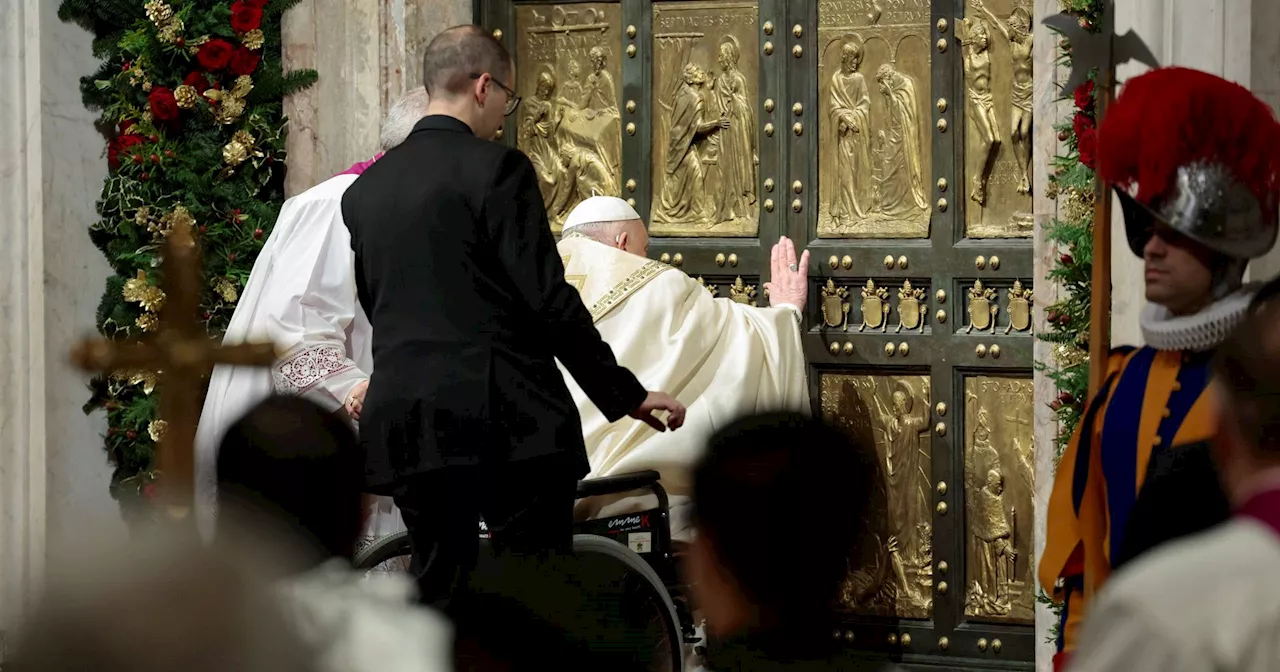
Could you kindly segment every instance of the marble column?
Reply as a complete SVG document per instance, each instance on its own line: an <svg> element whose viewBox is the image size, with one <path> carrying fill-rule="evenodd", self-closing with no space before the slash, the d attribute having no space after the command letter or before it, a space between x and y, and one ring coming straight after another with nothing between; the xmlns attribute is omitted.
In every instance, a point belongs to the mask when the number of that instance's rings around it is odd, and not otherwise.
<svg viewBox="0 0 1280 672"><path fill-rule="evenodd" d="M1252 14L1246 28L1249 32L1249 44L1242 54L1249 62L1248 85L1253 92L1272 106L1273 110L1280 112L1280 4L1274 0L1251 0ZM1266 280L1280 275L1280 248L1250 265L1249 274L1251 280Z"/></svg>
<svg viewBox="0 0 1280 672"><path fill-rule="evenodd" d="M40 62L41 40L39 0L2 0L0 10L7 19L0 23L0 223L0 316L0 629L12 632L29 611L41 586L45 551L45 409L43 253L43 183Z"/></svg>
<svg viewBox="0 0 1280 672"><path fill-rule="evenodd" d="M378 148L379 125L388 106L407 90L421 84L421 53L430 40L445 27L473 22L473 0L311 0L290 10L283 22L284 62L286 69L315 68L321 78L312 88L286 99L284 109L289 118L287 193L293 195L374 154Z"/></svg>
<svg viewBox="0 0 1280 672"><path fill-rule="evenodd" d="M1034 260L1034 293L1033 332L1044 333L1048 330L1044 309L1059 300L1060 288L1047 277L1060 251L1047 238L1048 228L1057 214L1057 202L1045 196L1053 161L1060 149L1055 126L1072 113L1070 101L1061 101L1061 87L1067 73L1056 65L1058 37L1038 20L1033 35L1034 86L1033 165L1033 209L1035 221ZM1058 432L1057 416L1047 404L1058 395L1054 382L1038 369L1033 375L1034 403L1033 413L1035 450L1034 551L1037 562L1044 550L1046 510L1053 483L1054 461L1054 440ZM1040 672L1051 672L1054 647L1047 640L1055 615L1044 605L1036 604L1036 669ZM1034 15L1040 19L1060 12L1059 0L1035 0ZM1034 348L1035 361L1053 365L1053 345L1037 339Z"/></svg>

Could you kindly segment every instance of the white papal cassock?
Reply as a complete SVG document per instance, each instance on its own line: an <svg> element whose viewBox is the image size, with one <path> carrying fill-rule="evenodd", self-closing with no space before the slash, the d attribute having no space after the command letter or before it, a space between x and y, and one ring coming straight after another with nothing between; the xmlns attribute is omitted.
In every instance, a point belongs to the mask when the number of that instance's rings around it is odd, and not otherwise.
<svg viewBox="0 0 1280 672"><path fill-rule="evenodd" d="M567 231L558 244L568 282L578 289L604 340L611 346L619 363L632 371L646 389L666 391L687 406L686 422L679 431L659 433L632 417L610 424L562 366L562 371L581 416L591 469L589 478L653 469L661 473L663 485L671 496L673 536L688 539L687 505L691 470L710 435L742 415L774 410L811 411L796 310L788 307L759 308L712 296L706 287L676 268L605 245L577 232ZM603 499L580 503L578 515L595 517L638 511L653 505L652 496Z"/></svg>
<svg viewBox="0 0 1280 672"><path fill-rule="evenodd" d="M332 178L286 201L256 262L224 336L224 345L253 340L273 342L284 355L272 368L217 366L213 372L196 436L198 520L203 535L211 536L216 512L216 452L226 429L272 392L302 395L332 412L342 413L347 394L372 371L371 328L357 299L350 237L341 215L341 196L359 175L347 173ZM404 529L399 512L388 498L379 498L362 536L368 539Z"/></svg>

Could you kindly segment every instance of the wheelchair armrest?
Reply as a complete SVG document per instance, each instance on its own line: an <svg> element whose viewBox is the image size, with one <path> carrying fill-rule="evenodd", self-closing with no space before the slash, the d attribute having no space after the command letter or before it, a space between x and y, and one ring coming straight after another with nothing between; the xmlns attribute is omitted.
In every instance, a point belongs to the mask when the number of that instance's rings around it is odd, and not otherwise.
<svg viewBox="0 0 1280 672"><path fill-rule="evenodd" d="M585 479L578 482L577 487L577 496L580 498L625 492L638 489L652 487L660 481L660 473L654 470L644 471L591 479Z"/></svg>

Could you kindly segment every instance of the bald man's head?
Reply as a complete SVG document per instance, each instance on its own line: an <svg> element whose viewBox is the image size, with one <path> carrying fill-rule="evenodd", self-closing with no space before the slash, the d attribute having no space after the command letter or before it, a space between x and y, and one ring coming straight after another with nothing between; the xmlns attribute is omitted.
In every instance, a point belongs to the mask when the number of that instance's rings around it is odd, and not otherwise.
<svg viewBox="0 0 1280 672"><path fill-rule="evenodd" d="M488 32L476 25L463 25L450 28L440 33L429 43L424 56L423 73L425 89L430 96L456 96L466 94L474 83L475 77L486 72L507 87L514 87L512 58L504 46Z"/></svg>

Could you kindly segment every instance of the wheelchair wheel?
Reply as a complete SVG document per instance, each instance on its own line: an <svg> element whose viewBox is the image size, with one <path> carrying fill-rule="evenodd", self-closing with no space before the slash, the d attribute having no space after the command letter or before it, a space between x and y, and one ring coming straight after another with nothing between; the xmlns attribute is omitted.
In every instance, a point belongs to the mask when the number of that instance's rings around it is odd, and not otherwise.
<svg viewBox="0 0 1280 672"><path fill-rule="evenodd" d="M622 566L627 571L621 582L625 584L624 605L629 613L628 620L646 629L646 635L653 642L654 670L671 670L678 672L683 669L683 639L675 605L667 589L653 568L632 550L610 539L593 535L574 535L574 553L583 559L606 558Z"/></svg>
<svg viewBox="0 0 1280 672"><path fill-rule="evenodd" d="M667 589L653 568L634 551L613 540L595 535L577 534L573 540L574 553L584 563L583 570L596 577L601 577L619 588L618 599L622 617L634 628L643 630L645 640L652 642L654 666L650 669L680 672L683 668L683 639L675 605ZM408 532L401 532L381 539L359 552L354 561L356 568L367 572L380 571L407 571L411 547Z"/></svg>
<svg viewBox="0 0 1280 672"><path fill-rule="evenodd" d="M407 532L403 531L380 538L357 553L353 561L355 568L364 572L383 571L398 571L407 572L409 567L409 560L412 552L410 539Z"/></svg>

